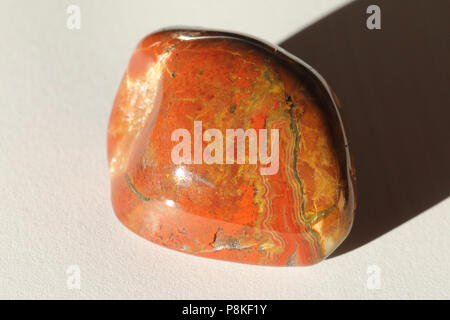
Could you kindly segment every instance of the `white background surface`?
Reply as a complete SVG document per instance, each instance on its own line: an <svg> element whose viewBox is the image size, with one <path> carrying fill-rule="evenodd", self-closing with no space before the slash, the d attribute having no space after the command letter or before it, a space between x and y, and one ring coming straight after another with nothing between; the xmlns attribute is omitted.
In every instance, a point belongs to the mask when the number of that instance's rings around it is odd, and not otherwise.
<svg viewBox="0 0 450 320"><path fill-rule="evenodd" d="M0 152L0 298L53 298L84 299L89 298L204 299L299 299L450 298L449 254L450 199L445 200L383 236L357 249L311 267L280 268L251 266L200 258L165 249L142 239L122 226L114 214L111 205L106 153L106 128L110 110L121 78L133 49L142 36L162 27L176 25L191 25L245 32L274 43L278 43L323 16L348 2L339 0L303 1L109 1L56 1L2 1L0 5ZM67 8L70 3L81 7L81 30L66 29ZM81 272L81 290L68 290L66 269L69 265L79 265ZM381 268L381 288L373 291L366 286L370 264Z"/></svg>

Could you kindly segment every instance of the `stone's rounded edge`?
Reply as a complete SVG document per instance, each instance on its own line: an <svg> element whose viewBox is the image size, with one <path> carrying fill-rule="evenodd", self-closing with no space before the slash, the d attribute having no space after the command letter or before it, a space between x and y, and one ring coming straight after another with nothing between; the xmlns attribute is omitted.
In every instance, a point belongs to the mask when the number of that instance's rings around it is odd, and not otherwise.
<svg viewBox="0 0 450 320"><path fill-rule="evenodd" d="M268 262L245 261L234 258L234 259L218 257L214 254L215 250L212 250L208 252L195 252L163 243L160 238L141 232L143 230L137 226L132 224L125 218L125 214L123 214L123 208L119 203L115 201L115 197L112 196L112 204L116 217L123 227L131 231L138 236L152 243L153 244L163 248L169 249L203 259L211 259L228 263L236 263L262 267L275 267L277 268L284 267L288 268L293 267L306 267L315 265L326 259L323 256L320 260L316 260L309 263L298 263L292 262L287 264L272 260ZM204 221L203 217L201 223L206 224L211 223L212 226L221 225L223 224L218 221ZM118 187L119 190L116 190L116 192L130 193L135 192L127 188ZM224 251L230 250L229 248ZM191 215L188 214L187 217Z"/></svg>
<svg viewBox="0 0 450 320"><path fill-rule="evenodd" d="M206 30L202 28L195 28L173 27L158 30L144 37L138 44L137 48L145 48L144 44L156 36L161 35L168 35L180 32L181 35L175 36L180 40L185 41L189 41L189 36L197 39L202 37L209 38L227 38L242 41L256 46L270 54L275 54L278 58L288 59L304 68L314 75L317 80L321 83L321 87L325 89L328 94L329 101L334 107L334 111L339 121L341 136L344 140L346 157L345 163L349 193L349 200L353 197L352 216L356 208L356 188L353 163L349 149L348 140L340 111L340 105L335 94L331 88L321 75L314 69L302 60L283 49L277 46L251 36L245 34L228 32L219 30ZM350 220L351 224L346 233L336 245L334 249L320 259L310 264L301 264L304 265L313 265L323 260L328 256L343 242L350 232L351 226L353 222L353 215ZM124 220L118 218L127 228L131 229ZM179 251L199 256L203 256L198 254L177 250ZM211 256L207 257L221 260L227 260ZM278 264L267 264L267 266L281 266ZM247 263L242 261L229 261L236 262ZM180 39L183 33L185 37ZM264 264L256 264L259 265L266 265Z"/></svg>
<svg viewBox="0 0 450 320"><path fill-rule="evenodd" d="M347 133L344 118L342 112L344 110L337 95L333 89L326 81L318 72L311 68L317 75L316 75L322 82L329 93L330 99L334 106L339 120L340 128L344 141L345 159L346 173L349 193L348 196L348 204L352 206L349 212L351 216L349 220L350 222L346 233L336 245L328 254L323 257L326 259L343 243L350 233L354 223L354 219L356 211L357 205L357 191L356 184L357 186L356 175L356 169L354 165L354 158L353 154L350 149L350 144Z"/></svg>

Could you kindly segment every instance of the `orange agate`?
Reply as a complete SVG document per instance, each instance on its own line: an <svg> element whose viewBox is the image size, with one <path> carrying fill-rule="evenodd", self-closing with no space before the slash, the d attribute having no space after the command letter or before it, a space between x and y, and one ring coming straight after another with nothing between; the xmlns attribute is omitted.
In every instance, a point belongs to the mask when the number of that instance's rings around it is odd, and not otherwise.
<svg viewBox="0 0 450 320"><path fill-rule="evenodd" d="M242 35L213 31L173 29L151 34L141 41L132 56L114 102L108 129L108 156L111 180L112 202L116 215L125 226L146 239L165 247L200 256L251 264L282 266L310 265L323 260L344 240L351 228L355 209L354 172L336 97L320 75L300 60L278 48ZM251 163L250 138L244 140L247 146L244 162L220 163L195 163L194 159L181 163L173 163L172 152L178 142L172 139L174 130L183 128L194 137L194 122L202 124L201 135L211 128L225 133L230 129L240 128L246 132L278 129L278 171L273 174L261 174L262 162ZM201 147L202 155L213 139L203 139L196 147L191 140L192 148ZM223 158L227 152L224 134Z"/></svg>

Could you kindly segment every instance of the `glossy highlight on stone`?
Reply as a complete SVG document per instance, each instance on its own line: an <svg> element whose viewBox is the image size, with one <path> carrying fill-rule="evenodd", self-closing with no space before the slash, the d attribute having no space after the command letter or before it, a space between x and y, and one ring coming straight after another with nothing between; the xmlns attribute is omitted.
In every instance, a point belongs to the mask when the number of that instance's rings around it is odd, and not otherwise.
<svg viewBox="0 0 450 320"><path fill-rule="evenodd" d="M324 259L343 241L351 229L355 207L355 178L348 146L336 96L320 75L302 61L279 48L246 36L218 31L167 29L149 35L140 42L132 56L116 97L110 118L108 130L108 156L111 180L112 203L117 216L124 225L141 236L160 245L194 255L243 263L278 266L311 265ZM259 170L262 164L239 163L227 164L174 164L171 158L171 151L177 143L170 138L173 131L184 127L194 136L194 121L201 121L203 131L214 128L226 133L226 129L279 129L279 168L276 174L262 175ZM209 143L202 141L202 149Z"/></svg>

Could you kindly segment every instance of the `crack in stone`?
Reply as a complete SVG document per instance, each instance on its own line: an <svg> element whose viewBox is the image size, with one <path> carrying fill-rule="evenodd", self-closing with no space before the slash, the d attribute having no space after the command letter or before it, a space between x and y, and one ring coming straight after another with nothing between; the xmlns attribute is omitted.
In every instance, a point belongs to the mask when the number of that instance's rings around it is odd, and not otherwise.
<svg viewBox="0 0 450 320"><path fill-rule="evenodd" d="M151 198L144 195L137 189L131 180L128 173L126 173L125 178L129 187L131 191L137 195L138 197L139 198L144 201L149 201L153 200Z"/></svg>

